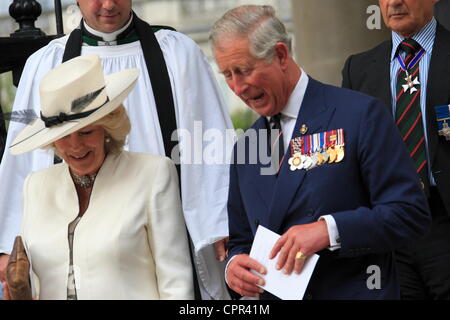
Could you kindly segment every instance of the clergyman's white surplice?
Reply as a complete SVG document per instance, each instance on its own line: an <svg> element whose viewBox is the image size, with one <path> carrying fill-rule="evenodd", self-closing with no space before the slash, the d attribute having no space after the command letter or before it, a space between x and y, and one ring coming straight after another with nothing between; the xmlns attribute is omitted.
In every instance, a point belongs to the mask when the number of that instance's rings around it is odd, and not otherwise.
<svg viewBox="0 0 450 320"><path fill-rule="evenodd" d="M216 263L212 244L216 241L228 236L227 204L229 172L227 164L206 164L202 165L181 163L181 183L183 210L186 223L194 244L199 277L210 296L216 299L226 299L228 295L223 279L223 265ZM201 121L202 130L216 129L225 135L225 130L233 127L208 61L194 41L180 33L167 30L161 30L155 33L165 58L173 91L177 128L189 131L193 137L196 121ZM126 149L133 152L165 155L165 151L152 90L140 41L123 45L96 47L82 46L82 54L94 53L101 57L105 75L129 68L139 68L141 74L135 87L124 103L130 118L132 126ZM10 252L20 224L22 186L25 178L30 172L49 167L53 164L53 153L46 150L39 150L18 156L12 156L7 149L17 134L24 128L24 123L10 122L5 152L0 167L0 252ZM40 109L39 90L40 80L48 71L61 63L68 36L55 40L35 53L27 60L17 92L13 111L32 109L38 114ZM193 152L195 144L181 140L180 147ZM203 144L203 149L212 143Z"/></svg>

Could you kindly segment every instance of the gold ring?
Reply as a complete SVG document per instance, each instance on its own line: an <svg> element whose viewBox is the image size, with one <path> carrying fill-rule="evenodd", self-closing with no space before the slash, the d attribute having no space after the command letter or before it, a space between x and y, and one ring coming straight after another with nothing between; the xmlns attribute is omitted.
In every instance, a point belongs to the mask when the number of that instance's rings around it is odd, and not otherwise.
<svg viewBox="0 0 450 320"><path fill-rule="evenodd" d="M298 251L295 257L295 259L306 259L306 255L304 254L300 251Z"/></svg>

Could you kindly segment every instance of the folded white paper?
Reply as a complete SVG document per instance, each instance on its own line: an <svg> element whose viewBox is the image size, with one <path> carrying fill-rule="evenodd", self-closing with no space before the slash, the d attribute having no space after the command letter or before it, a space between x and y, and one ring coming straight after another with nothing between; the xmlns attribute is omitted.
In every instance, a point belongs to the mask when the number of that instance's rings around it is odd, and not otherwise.
<svg viewBox="0 0 450 320"><path fill-rule="evenodd" d="M250 257L254 259L264 266L267 271L267 275L261 275L257 272L253 272L265 280L265 286L260 287L281 299L286 300L302 300L307 287L315 267L319 258L316 254L309 256L306 260L302 270L299 275L294 272L290 275L283 274L281 270L276 270L275 266L278 259L278 254L274 259L270 260L269 257L271 251L276 242L281 236L260 225L257 230L250 254Z"/></svg>

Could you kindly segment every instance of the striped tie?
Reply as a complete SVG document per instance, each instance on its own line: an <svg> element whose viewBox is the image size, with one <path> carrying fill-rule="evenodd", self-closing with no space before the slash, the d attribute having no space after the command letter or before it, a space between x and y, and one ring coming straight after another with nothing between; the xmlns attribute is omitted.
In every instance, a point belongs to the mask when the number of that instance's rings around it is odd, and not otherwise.
<svg viewBox="0 0 450 320"><path fill-rule="evenodd" d="M407 71L400 68L397 78L397 84L396 88L397 92L395 120L412 159L417 173L422 183L422 186L427 194L429 186L427 159L426 155L424 131L420 101L421 90L419 80L419 61L414 61L416 57L417 52L422 48L416 41L409 39L405 39L400 45L401 50L405 52L406 56L404 62Z"/></svg>

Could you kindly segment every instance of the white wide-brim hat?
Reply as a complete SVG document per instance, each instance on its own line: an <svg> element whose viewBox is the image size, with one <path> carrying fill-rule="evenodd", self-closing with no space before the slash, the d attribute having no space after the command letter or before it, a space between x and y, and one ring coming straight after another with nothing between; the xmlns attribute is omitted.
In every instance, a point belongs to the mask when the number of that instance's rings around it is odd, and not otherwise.
<svg viewBox="0 0 450 320"><path fill-rule="evenodd" d="M41 113L39 117L21 131L10 146L10 152L15 155L21 154L39 148L44 147L59 139L76 131L104 117L117 108L127 96L133 88L139 75L139 69L128 69L104 76L99 55L90 54L71 59L52 70L42 79L40 86Z"/></svg>

